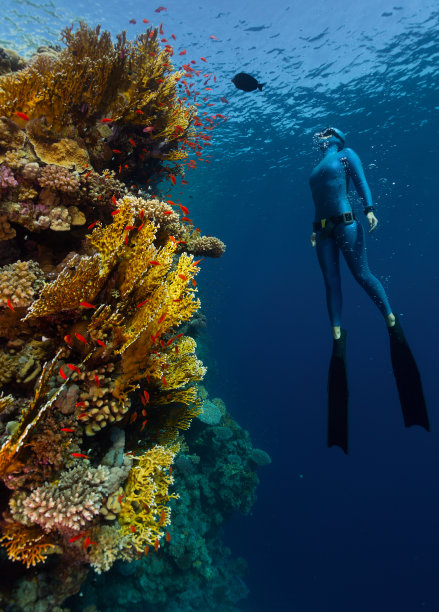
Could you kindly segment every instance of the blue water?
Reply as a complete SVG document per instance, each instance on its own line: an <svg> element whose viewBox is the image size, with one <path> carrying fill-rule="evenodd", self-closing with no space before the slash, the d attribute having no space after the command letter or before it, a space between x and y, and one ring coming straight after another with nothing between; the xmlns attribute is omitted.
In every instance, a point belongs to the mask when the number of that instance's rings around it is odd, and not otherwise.
<svg viewBox="0 0 439 612"><path fill-rule="evenodd" d="M439 10L436 1L370 0L366 3L273 1L231 2L165 1L166 11L155 15L156 4L131 1L71 4L66 1L1 1L0 44L28 54L36 45L56 41L60 29L78 17L116 33L125 27L134 37L144 17L174 33L187 58L204 56L217 77L213 111L227 115L229 120L213 133L212 163L192 172L183 198L199 228L224 240L228 249L223 259L206 261L199 278L217 369L210 393L223 398L229 411L251 434L254 445L268 450L274 462L260 473L259 499L250 517L234 517L225 536L234 554L248 559L250 597L240 605L244 612L410 612L439 610L438 495L437 351L439 332L436 317L439 306L437 250L438 86ZM344 326L347 330L350 392L350 454L346 457L339 448L326 449L326 377L332 343L321 274L309 240L313 212L307 177L320 156L312 143L313 132L332 123L348 133L348 143L361 157L377 208L378 229L367 238L370 267L383 282L395 312L399 314L422 374L433 432L404 428L389 357L387 332L379 312L343 266ZM248 71L267 84L262 94L237 92L230 80L238 71Z"/></svg>

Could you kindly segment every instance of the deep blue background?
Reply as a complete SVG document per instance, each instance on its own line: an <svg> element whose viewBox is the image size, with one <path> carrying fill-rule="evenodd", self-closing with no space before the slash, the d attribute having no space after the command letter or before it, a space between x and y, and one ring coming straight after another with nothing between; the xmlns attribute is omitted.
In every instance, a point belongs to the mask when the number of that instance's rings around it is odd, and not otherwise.
<svg viewBox="0 0 439 612"><path fill-rule="evenodd" d="M168 12L154 15L155 5L131 1L76 6L75 14L65 1L29 3L16 0L7 3L6 17L0 26L0 42L27 52L40 42L55 41L59 29L78 16L117 32L127 26L134 35L143 17L164 25L166 33L174 32L190 57L206 56L218 79L211 111L229 115L228 121L213 134L212 163L191 174L183 198L198 226L228 243L225 257L204 262L198 281L209 324L216 374L211 383L210 394L223 397L231 414L250 432L255 446L267 449L274 463L262 471L259 499L250 518L235 517L225 534L233 552L248 558L250 597L242 606L243 611L342 612L410 612L439 610L437 584L439 503L437 469L439 462L437 407L438 287L438 108L438 12L434 1L403 0L397 7L387 0L348 5L343 2L249 2L165 2ZM370 267L383 281L395 312L399 314L422 373L432 427L430 435L416 427L405 431L390 363L387 332L379 312L343 268L344 326L347 330L350 386L350 453L347 458L338 448L326 449L326 377L332 343L320 270L309 242L313 212L307 179L319 155L312 142L312 132L332 123L348 133L348 144L361 156L377 207L378 229L367 238ZM246 94L234 90L229 78L242 69L267 82L262 94ZM138 26L128 26L129 18L137 18ZM219 102L226 95L229 105Z"/></svg>

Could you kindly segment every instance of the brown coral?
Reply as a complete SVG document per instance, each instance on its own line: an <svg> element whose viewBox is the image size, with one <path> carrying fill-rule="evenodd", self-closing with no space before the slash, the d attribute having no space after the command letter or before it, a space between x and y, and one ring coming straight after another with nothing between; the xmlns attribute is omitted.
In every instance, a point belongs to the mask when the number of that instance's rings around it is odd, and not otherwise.
<svg viewBox="0 0 439 612"><path fill-rule="evenodd" d="M41 170L38 182L43 187L47 187L55 191L60 191L66 193L75 193L79 187L79 181L74 175L65 168L61 166L51 165L47 165Z"/></svg>
<svg viewBox="0 0 439 612"><path fill-rule="evenodd" d="M221 257L224 253L226 249L226 245L219 239L215 237L211 236L204 236L197 238L189 244L187 250L195 255L198 255L216 258Z"/></svg>
<svg viewBox="0 0 439 612"><path fill-rule="evenodd" d="M0 268L0 304L4 307L8 307L8 298L13 307L26 307L30 305L39 291L42 287L44 283L44 274L36 261L19 261Z"/></svg>
<svg viewBox="0 0 439 612"><path fill-rule="evenodd" d="M5 213L0 213L0 241L4 240L8 240L14 238L16 234L15 228L12 228Z"/></svg>

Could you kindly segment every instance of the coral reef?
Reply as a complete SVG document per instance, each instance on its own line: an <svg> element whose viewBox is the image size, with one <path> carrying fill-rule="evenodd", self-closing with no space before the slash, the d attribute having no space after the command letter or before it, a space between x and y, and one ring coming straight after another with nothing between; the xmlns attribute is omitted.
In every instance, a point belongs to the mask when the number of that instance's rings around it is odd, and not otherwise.
<svg viewBox="0 0 439 612"><path fill-rule="evenodd" d="M62 34L63 48L41 48L27 63L8 52L0 57L0 155L0 487L0 574L14 577L0 603L10 610L56 610L79 589L91 567L94 574L109 572L114 564L135 562L140 556L159 554L168 547L181 486L172 469L186 448L185 437L193 420L209 411L199 389L207 370L198 357L195 337L204 323L195 277L201 269L195 253L218 258L226 249L219 239L200 235L183 204L169 200L162 182L184 180L185 159L209 137L197 134L202 123L194 106L179 97L177 85L183 74L173 69L171 45L160 47L158 28L150 28L130 43L123 32L113 44L109 34L82 24L75 30L67 27Z"/></svg>
<svg viewBox="0 0 439 612"><path fill-rule="evenodd" d="M232 559L230 550L225 547L220 538L220 531L231 514L237 510L245 514L249 512L255 500L255 490L258 484L257 465L253 459L256 449L252 448L250 437L228 414L222 401L217 398L209 399L205 390L201 387L200 391L208 405L217 406L222 418L215 424L207 424L198 419L185 434L185 446L175 458L172 475L178 483L179 497L170 502L172 523L167 528L169 535L168 542L129 564L121 560L112 567L108 573L87 580L81 591L82 597L70 601L74 612L79 612L84 605L97 605L105 599L107 612L118 612L131 609L158 610L162 612L198 612L202 610L221 610L225 612L237 612L239 601L245 598L248 591L245 584L246 564L244 559ZM114 538L114 531L108 526L106 536L108 552L124 545Z"/></svg>

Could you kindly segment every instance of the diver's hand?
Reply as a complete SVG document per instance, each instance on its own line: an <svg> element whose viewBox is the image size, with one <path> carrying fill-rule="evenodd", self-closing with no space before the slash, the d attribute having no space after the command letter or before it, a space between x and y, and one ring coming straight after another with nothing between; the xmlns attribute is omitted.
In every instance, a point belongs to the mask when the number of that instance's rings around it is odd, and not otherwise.
<svg viewBox="0 0 439 612"><path fill-rule="evenodd" d="M367 212L367 218L370 226L369 233L371 232L377 227L378 221L373 212L369 212L368 214Z"/></svg>
<svg viewBox="0 0 439 612"><path fill-rule="evenodd" d="M311 235L310 239L312 247L315 247L316 245L316 234L314 231Z"/></svg>

